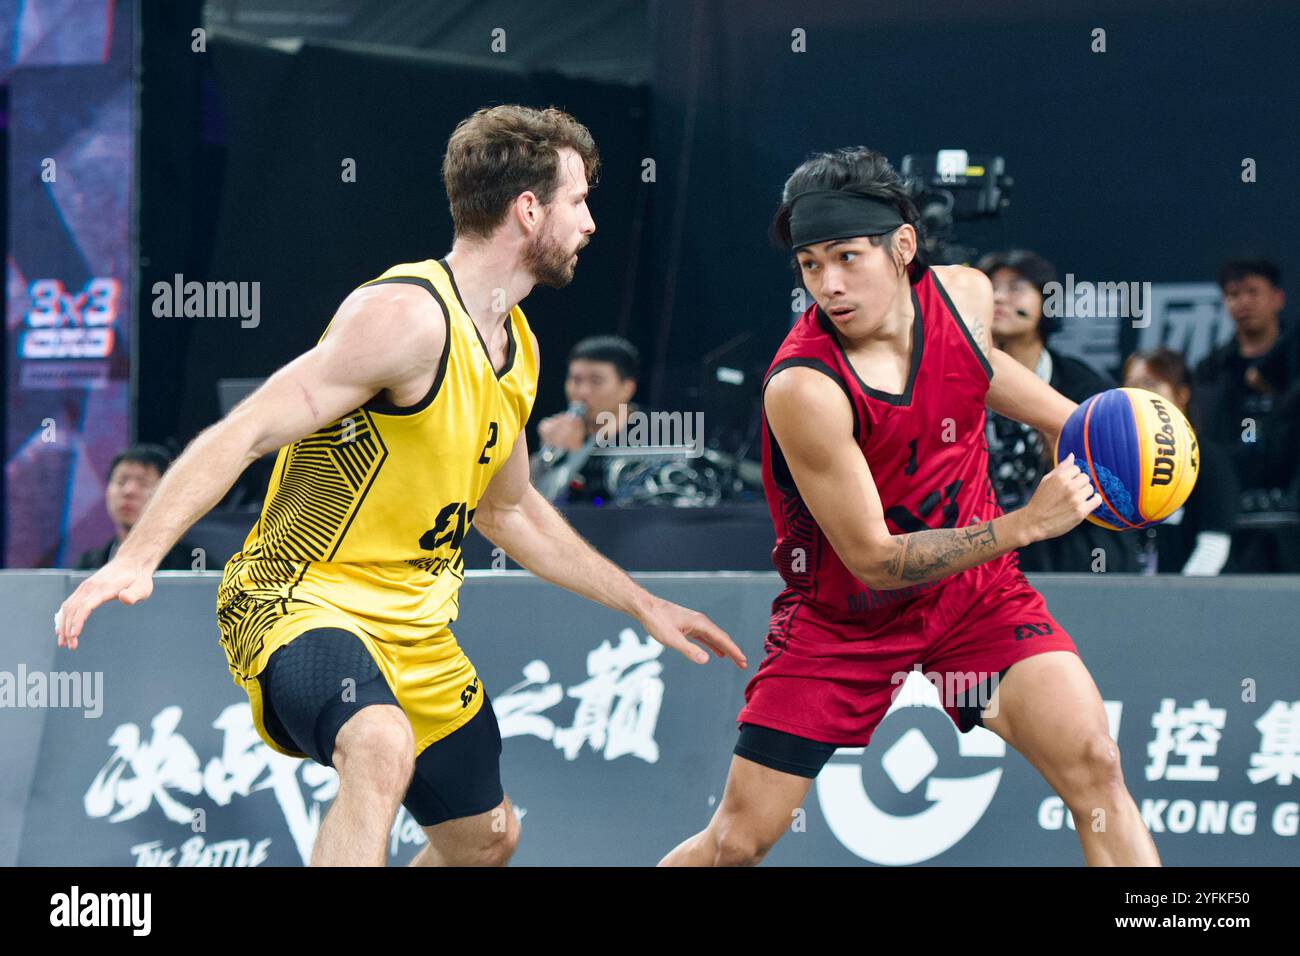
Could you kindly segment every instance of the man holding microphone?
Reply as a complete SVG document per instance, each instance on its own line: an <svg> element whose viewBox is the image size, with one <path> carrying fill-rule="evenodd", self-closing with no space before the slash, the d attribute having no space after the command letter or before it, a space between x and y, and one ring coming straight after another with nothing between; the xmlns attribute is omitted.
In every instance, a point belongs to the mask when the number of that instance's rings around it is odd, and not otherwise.
<svg viewBox="0 0 1300 956"><path fill-rule="evenodd" d="M591 455L591 451L604 430L601 425L615 419L620 433L625 429L627 415L636 408L628 403L636 392L639 369L639 352L631 342L616 336L594 336L579 341L569 353L565 391L569 406L566 411L544 418L538 425L539 449L532 459L532 481L547 500L602 503L609 498L604 457ZM609 434L607 440L613 442L616 435Z"/></svg>

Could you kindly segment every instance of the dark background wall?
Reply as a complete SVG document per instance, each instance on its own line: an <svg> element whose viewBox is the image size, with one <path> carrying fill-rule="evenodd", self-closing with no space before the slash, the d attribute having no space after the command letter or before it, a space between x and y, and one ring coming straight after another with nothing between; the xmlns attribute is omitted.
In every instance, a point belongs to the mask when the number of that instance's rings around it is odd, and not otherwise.
<svg viewBox="0 0 1300 956"><path fill-rule="evenodd" d="M213 31L206 56L188 49L198 4L144 4L139 437L184 442L216 417L216 378L265 375L314 342L343 294L392 263L444 254L451 230L436 169L454 123L483 104L510 101L566 107L591 127L604 155L604 172L591 204L599 229L573 285L559 292L540 288L523 304L544 347L539 416L562 408L563 355L582 334L622 330L646 352L642 396L670 408L700 407L701 356L740 339L731 363L763 368L787 327L793 277L764 234L785 177L812 150L866 143L892 157L950 147L1003 155L1016 182L1012 205L999 221L963 228L958 238L982 251L1016 244L1037 248L1066 272L1097 281L1207 280L1222 257L1245 249L1270 253L1291 270L1300 262L1293 166L1300 149L1300 74L1292 68L1300 14L1278 2L1225 11L1216 2L1058 3L994 0L975 9L959 3L790 4L668 0L621 8L645 30L610 29L567 8L548 21L512 2L491 3L492 21L529 38L525 55L490 58L481 25L416 38L433 52L350 44L349 36L392 44L401 31L377 34L358 0L351 30L334 22L294 53L265 45L266 37ZM262 281L262 327L242 330L236 320L153 319L147 290L180 270L187 278ZM561 74L576 37L602 79ZM637 81L650 61L650 84L610 82L613 62ZM340 161L357 159L358 182L340 182ZM1258 162L1258 182L1240 182L1244 157ZM1092 28L1106 29L1107 52L1090 52ZM790 50L794 28L806 30L807 53ZM655 181L641 182L643 158L655 159ZM465 36L460 54L446 48L450 35Z"/></svg>
<svg viewBox="0 0 1300 956"><path fill-rule="evenodd" d="M661 176L654 194L659 231L654 245L658 325L670 331L658 344L666 358L662 392L670 396L691 379L698 352L751 328L764 366L788 325L792 277L783 254L768 247L763 236L786 176L812 151L859 144L881 150L897 164L906 153L958 148L1003 155L1015 182L1011 205L1002 219L958 236L983 251L1012 244L1032 246L1077 277L1103 281L1211 280L1220 259L1244 247L1267 251L1293 271L1300 266L1300 240L1290 225L1300 208L1293 180L1299 142L1300 74L1294 67L1294 38L1300 28L1300 12L1283 4L1057 2L913 3L896 0L859 4L662 0L655 15L654 138ZM1242 158L1258 160L1258 183L1241 183ZM1093 27L1107 30L1107 53L1089 52ZM807 53L791 52L791 30L806 30Z"/></svg>
<svg viewBox="0 0 1300 956"><path fill-rule="evenodd" d="M581 279L562 291L540 288L522 304L543 346L543 398L539 414L559 410L566 350L583 335L622 330L637 340L648 328L639 318L641 286L637 278L648 193L640 179L640 161L648 152L647 88L527 68L511 61L308 42L292 52L254 37L211 31L206 55L189 52L194 18L154 9L148 24L143 82L147 117L142 130L140 438L184 442L218 417L216 379L265 376L315 343L335 309L350 290L396 263L440 257L450 250L451 224L439 172L447 138L458 121L484 105L507 102L565 108L589 126L602 151L602 171L593 202L598 239L584 256ZM152 313L152 286L180 272L188 280L260 282L261 322L256 328L242 328L238 318L156 318ZM342 181L343 159L356 161L356 182Z"/></svg>

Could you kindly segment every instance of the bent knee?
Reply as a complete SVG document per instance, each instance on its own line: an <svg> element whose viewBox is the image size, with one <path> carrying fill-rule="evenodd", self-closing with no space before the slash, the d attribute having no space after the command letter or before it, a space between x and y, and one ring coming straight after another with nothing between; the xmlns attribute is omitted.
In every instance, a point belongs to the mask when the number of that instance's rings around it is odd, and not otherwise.
<svg viewBox="0 0 1300 956"><path fill-rule="evenodd" d="M755 866L764 859L778 838L761 832L757 828L734 822L721 825L712 834L714 857L714 866Z"/></svg>
<svg viewBox="0 0 1300 956"><path fill-rule="evenodd" d="M481 849L479 866L505 866L512 857L516 850L520 839L520 827L512 809L508 812L509 824L506 828L498 833L493 832L493 838Z"/></svg>
<svg viewBox="0 0 1300 956"><path fill-rule="evenodd" d="M443 846L441 856L448 864L456 866L487 867L505 866L513 856L520 840L520 825L512 807L499 807L490 812L490 825L485 829L479 828L471 835L462 838L453 846ZM503 811L505 815L503 820L499 815Z"/></svg>
<svg viewBox="0 0 1300 956"><path fill-rule="evenodd" d="M415 760L413 732L409 721L400 708L390 705L367 706L350 717L340 730L335 740L333 761L342 778L386 782L404 793L413 772Z"/></svg>
<svg viewBox="0 0 1300 956"><path fill-rule="evenodd" d="M1097 732L1090 735L1076 748L1062 774L1063 781L1069 792L1062 795L1068 802L1073 798L1082 801L1124 788L1119 748L1107 733Z"/></svg>

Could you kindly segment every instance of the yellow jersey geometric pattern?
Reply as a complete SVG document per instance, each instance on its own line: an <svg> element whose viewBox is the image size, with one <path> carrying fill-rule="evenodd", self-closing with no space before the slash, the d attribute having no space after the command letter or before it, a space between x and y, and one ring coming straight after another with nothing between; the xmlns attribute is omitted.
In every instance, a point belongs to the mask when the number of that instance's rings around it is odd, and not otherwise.
<svg viewBox="0 0 1300 956"><path fill-rule="evenodd" d="M217 600L218 624L231 675L249 694L259 735L278 752L303 756L272 741L263 726L258 676L272 653L312 627L342 627L360 637L391 685L416 730L417 752L475 716L483 699L477 675L447 626L458 616L458 591L465 575L461 545L485 488L507 458L530 415L536 395L538 360L525 316L517 305L507 316L508 353L502 370L496 371L444 259L397 265L367 284L402 282L424 287L440 309L448 333L434 383L417 405L398 408L378 396L329 424L279 450L261 513L240 551L226 565Z"/></svg>

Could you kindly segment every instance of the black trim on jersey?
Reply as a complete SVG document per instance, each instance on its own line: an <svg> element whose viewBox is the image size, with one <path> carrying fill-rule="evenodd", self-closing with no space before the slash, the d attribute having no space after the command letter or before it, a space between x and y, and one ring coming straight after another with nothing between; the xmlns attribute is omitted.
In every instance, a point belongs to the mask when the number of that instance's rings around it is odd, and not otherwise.
<svg viewBox="0 0 1300 956"><path fill-rule="evenodd" d="M420 286L431 294L441 310L444 319L446 334L439 366L432 385L425 395L415 405L407 406L396 405L381 398L382 392L364 403L361 408L378 414L398 416L418 413L429 406L439 391L446 374L452 337L449 312L445 302L435 287L427 278L413 276L398 276L376 280L364 285L368 286L395 283L402 283Z"/></svg>
<svg viewBox="0 0 1300 956"><path fill-rule="evenodd" d="M513 329L513 323L511 315L507 314L505 324L508 343L507 355L503 367L498 371L495 367L489 348L473 320L460 292L453 273L445 257L436 261L445 271L459 303L475 332L490 366L499 380L509 373L515 360L516 352L516 341Z"/></svg>
<svg viewBox="0 0 1300 956"><path fill-rule="evenodd" d="M818 359L811 357L794 357L782 361L772 368L764 379L760 393L760 406L767 386L771 378L778 372L790 367L808 367L820 372L831 378L841 389L848 400L853 417L853 432L855 440L859 440L860 427L858 413L850 391L840 376L830 366ZM772 463L773 478L779 489L788 496L799 497L799 493L789 469L783 453L769 424L768 431L769 447ZM766 420L766 413L764 409L763 414Z"/></svg>
<svg viewBox="0 0 1300 956"><path fill-rule="evenodd" d="M939 281L938 276L931 271L931 276L933 283L941 298L953 316L990 380L993 376L993 371L990 363L964 320L952 301L943 285Z"/></svg>
<svg viewBox="0 0 1300 956"><path fill-rule="evenodd" d="M798 495L798 491L778 443L769 426L768 432L769 448L769 454L771 454L773 479L780 491L788 497L794 497Z"/></svg>
<svg viewBox="0 0 1300 956"><path fill-rule="evenodd" d="M900 394L886 392L867 385L861 378L849 359L832 323L818 305L814 306L820 327L832 338L844 359L846 365L862 390L868 395L879 400L895 406L907 406L911 404L913 390L919 371L924 345L924 326L921 306L914 285L910 289L914 315L911 363L908 380L904 392Z"/></svg>
<svg viewBox="0 0 1300 956"><path fill-rule="evenodd" d="M858 412L851 392L842 378L834 369L819 359L812 357L793 357L780 362L769 371L763 381L760 397L760 402L770 379L778 372L790 367L808 367L821 372L831 378L840 388L848 399L853 418L853 432L855 439L860 439L860 424Z"/></svg>

